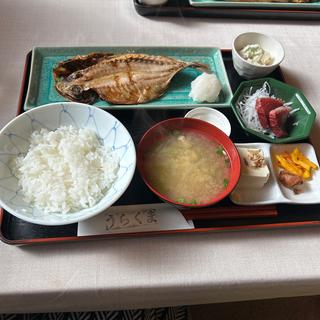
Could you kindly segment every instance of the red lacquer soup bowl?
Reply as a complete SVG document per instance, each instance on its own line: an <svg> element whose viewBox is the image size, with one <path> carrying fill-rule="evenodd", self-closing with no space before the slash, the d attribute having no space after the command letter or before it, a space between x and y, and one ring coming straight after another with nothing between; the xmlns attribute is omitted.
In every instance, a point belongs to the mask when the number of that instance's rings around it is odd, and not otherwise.
<svg viewBox="0 0 320 320"><path fill-rule="evenodd" d="M143 136L138 144L137 157L137 167L145 183L158 197L167 202L180 206L193 208L210 206L218 202L230 194L238 182L240 175L240 158L237 150L234 144L226 134L216 127L204 121L192 118L172 118L158 123L149 129ZM215 142L224 149L224 155L229 163L230 169L229 178L225 186L222 191L214 195L206 202L194 203L190 203L182 202L176 199L171 199L167 196L161 193L153 184L148 176L147 163L147 154L154 149L157 144L161 143L162 140L167 139L169 132L178 132L182 134L191 132L203 137L207 140Z"/></svg>

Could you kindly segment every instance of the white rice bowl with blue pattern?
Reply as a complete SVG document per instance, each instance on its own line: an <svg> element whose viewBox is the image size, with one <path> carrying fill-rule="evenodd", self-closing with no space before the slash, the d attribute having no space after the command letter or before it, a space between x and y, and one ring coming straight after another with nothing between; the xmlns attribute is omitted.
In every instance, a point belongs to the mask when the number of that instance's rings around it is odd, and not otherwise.
<svg viewBox="0 0 320 320"><path fill-rule="evenodd" d="M129 133L119 120L104 110L81 103L70 102L68 103L54 103L38 107L21 114L6 125L0 132L0 205L10 213L21 219L32 223L44 225L62 225L74 223L85 220L102 212L115 203L127 189L133 177L136 164L136 155L134 143ZM64 213L60 212L46 212L27 202L14 166L17 158L25 156L30 148L30 138L33 132L43 129L54 131L62 127L71 127L78 129L89 129L95 132L102 146L113 153L118 160L119 164L115 180L112 185L98 202L92 206L78 211Z"/></svg>

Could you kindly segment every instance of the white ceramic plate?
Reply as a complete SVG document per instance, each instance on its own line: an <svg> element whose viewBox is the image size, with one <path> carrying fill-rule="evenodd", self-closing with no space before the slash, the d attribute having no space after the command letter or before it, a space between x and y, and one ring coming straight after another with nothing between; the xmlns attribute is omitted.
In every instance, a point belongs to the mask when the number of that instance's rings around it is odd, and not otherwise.
<svg viewBox="0 0 320 320"><path fill-rule="evenodd" d="M312 161L319 166L315 151L312 145L307 143L287 144L280 144L278 145L266 143L250 143L248 144L234 144L238 147L257 148L262 148L268 166L270 171L270 176L268 181L264 187L259 191L251 189L237 188L231 193L230 198L233 203L240 205L263 205L279 203L302 204L316 204L320 203L320 171L313 171L312 180L304 182L303 187L303 192L299 194L294 194L294 192L280 184L277 178L278 173L280 170L276 164L274 155L285 152L291 152L296 146Z"/></svg>

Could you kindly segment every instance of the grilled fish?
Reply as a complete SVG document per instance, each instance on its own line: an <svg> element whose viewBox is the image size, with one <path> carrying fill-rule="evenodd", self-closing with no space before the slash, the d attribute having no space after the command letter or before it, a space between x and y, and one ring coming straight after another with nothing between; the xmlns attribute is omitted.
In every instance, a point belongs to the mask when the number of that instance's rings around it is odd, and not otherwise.
<svg viewBox="0 0 320 320"><path fill-rule="evenodd" d="M77 63L72 59L60 63L54 70L55 85L58 92L69 100L81 102L92 103L96 100L97 96L106 101L113 104L141 104L155 99L161 96L167 89L173 77L180 71L188 67L196 68L208 72L209 70L207 65L195 62L188 63L168 57L132 53L115 55L109 54L93 54L86 56L76 56ZM85 64L85 68L81 67Z"/></svg>

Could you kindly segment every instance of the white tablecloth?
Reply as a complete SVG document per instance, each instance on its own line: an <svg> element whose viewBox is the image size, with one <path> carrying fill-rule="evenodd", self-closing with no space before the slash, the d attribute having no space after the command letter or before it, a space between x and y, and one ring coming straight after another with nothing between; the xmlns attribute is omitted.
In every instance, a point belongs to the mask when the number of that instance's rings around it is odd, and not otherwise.
<svg viewBox="0 0 320 320"><path fill-rule="evenodd" d="M0 243L0 312L27 312L75 310L99 310L191 304L302 295L320 294L320 228L303 228L294 230L243 232L130 239L36 246L19 248ZM233 38L239 33L251 30L270 34L280 40L285 47L286 55L282 68L289 83L301 88L314 107L319 111L320 97L320 57L319 25L315 22L297 22L212 19L168 18L144 18L135 13L132 0L19 0L1 0L0 5L0 109L0 128L15 115L25 55L34 46L106 46L113 45L214 46L230 49ZM319 118L312 133L313 141L319 152Z"/></svg>

